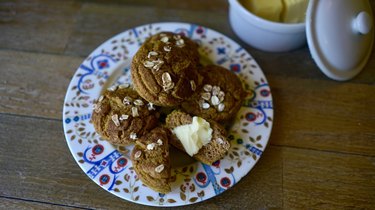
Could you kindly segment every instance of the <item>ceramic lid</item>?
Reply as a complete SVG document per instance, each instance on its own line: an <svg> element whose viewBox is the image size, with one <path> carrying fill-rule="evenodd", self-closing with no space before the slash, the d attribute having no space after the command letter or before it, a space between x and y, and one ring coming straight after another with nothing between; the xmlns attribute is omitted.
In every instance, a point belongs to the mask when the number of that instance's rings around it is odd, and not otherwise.
<svg viewBox="0 0 375 210"><path fill-rule="evenodd" d="M310 0L306 16L306 33L309 47L312 57L323 73L332 79L342 81L351 79L361 71L367 62L372 50L374 36L373 21L373 17L370 5L368 0Z"/></svg>

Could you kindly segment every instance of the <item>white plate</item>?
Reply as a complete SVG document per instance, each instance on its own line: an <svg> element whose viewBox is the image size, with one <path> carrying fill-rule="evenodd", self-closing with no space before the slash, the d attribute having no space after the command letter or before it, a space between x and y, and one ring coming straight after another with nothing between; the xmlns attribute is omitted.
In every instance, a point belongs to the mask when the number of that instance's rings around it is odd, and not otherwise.
<svg viewBox="0 0 375 210"><path fill-rule="evenodd" d="M215 196L233 186L252 169L261 156L268 142L273 122L273 106L271 94L266 78L254 59L239 45L227 37L215 31L205 27L186 23L153 23L128 30L113 37L101 45L84 60L73 77L67 91L64 104L63 119L64 131L67 143L74 158L83 171L96 183L109 192L123 199L140 204L155 206L180 206L200 202ZM132 147L122 148L123 152L120 153L118 148L100 139L90 121L93 105L93 101L97 99L104 88L114 83L120 84L131 81L130 72L130 64L132 57L147 37L161 31L170 31L183 34L200 44L200 52L211 61L236 73L243 83L248 95L229 130L229 138L231 142L231 148L226 157L210 166L197 162L182 166L172 168L172 191L167 194L160 194L143 185L134 172L129 156Z"/></svg>

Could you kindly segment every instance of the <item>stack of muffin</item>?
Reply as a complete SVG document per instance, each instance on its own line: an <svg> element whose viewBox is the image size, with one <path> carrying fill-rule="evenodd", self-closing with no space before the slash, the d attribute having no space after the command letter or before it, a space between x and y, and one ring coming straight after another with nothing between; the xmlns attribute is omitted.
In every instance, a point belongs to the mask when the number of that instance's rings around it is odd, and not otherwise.
<svg viewBox="0 0 375 210"><path fill-rule="evenodd" d="M198 117L209 123L211 131L209 142L201 146L195 154L189 154L195 159L206 164L210 164L224 157L231 144L226 139L226 130L219 124L229 121L238 112L245 94L240 81L234 73L224 68L214 65L202 66L199 61L198 45L187 37L169 32L162 32L148 38L137 52L132 61L131 71L133 86L127 85L114 86L107 89L94 105L92 119L95 129L101 136L112 144L125 146L131 144L135 144L131 157L134 169L142 182L153 190L162 193L167 193L171 191L170 180L171 171L169 149L170 144L185 152L184 146L174 131L177 127L191 124L194 118ZM169 107L169 112L163 121L160 117L160 110Z"/></svg>

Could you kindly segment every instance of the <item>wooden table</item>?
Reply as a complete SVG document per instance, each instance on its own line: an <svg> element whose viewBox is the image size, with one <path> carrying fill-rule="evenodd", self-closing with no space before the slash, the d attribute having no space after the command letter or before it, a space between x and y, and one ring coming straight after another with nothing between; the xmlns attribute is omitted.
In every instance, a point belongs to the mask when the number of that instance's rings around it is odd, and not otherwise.
<svg viewBox="0 0 375 210"><path fill-rule="evenodd" d="M48 209L52 208L135 209L143 209L147 207L122 200L103 190L86 176L73 159L65 140L62 127L62 114L63 100L69 83L75 71L85 57L99 45L117 33L142 24L165 21L182 21L203 25L225 34L239 43L251 53L263 70L271 86L275 108L274 125L269 144L262 157L253 170L231 189L218 196L204 202L181 208L192 209L259 209L272 208L297 209L375 209L375 52L361 74L347 82L336 82L323 75L312 60L307 47L288 53L268 53L259 51L242 43L231 29L228 20L228 4L226 0L206 1L196 0L174 1L152 1L148 0L110 1L99 0L93 1L45 1L41 0L17 1L2 0L0 4L0 73L0 209ZM372 7L375 12L375 4L372 0Z"/></svg>

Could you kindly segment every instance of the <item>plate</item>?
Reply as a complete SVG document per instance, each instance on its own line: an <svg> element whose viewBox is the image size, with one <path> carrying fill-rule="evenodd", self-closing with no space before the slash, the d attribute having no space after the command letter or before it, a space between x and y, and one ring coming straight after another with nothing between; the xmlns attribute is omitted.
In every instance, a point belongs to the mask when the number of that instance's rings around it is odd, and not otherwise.
<svg viewBox="0 0 375 210"><path fill-rule="evenodd" d="M222 34L206 27L187 23L153 23L127 30L111 38L101 45L88 56L78 68L71 81L66 94L63 111L63 126L67 143L74 158L83 171L91 179L105 190L121 198L136 203L153 206L178 206L191 204L203 201L222 193L237 184L254 166L260 158L267 145L273 122L273 104L270 88L261 69L251 55L235 42ZM233 122L228 128L229 132L228 138L231 144L231 148L225 158L211 165L207 165L196 162L172 168L172 191L167 194L158 193L143 185L135 173L129 156L132 146L126 147L116 147L101 139L90 122L94 102L100 95L103 89L114 84L131 83L130 66L132 57L147 37L161 31L169 31L185 35L200 44L200 52L203 58L236 73L240 78L247 93L247 96Z"/></svg>

